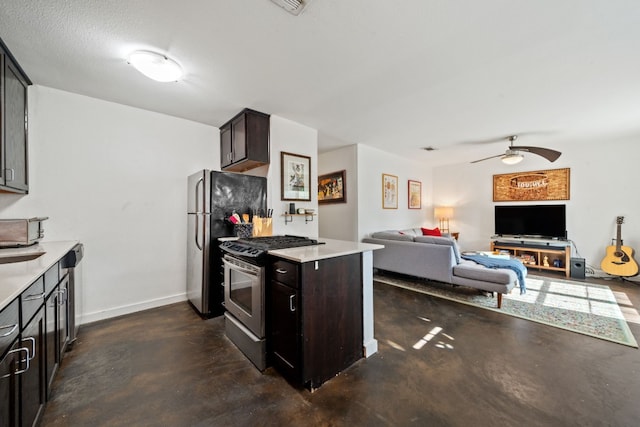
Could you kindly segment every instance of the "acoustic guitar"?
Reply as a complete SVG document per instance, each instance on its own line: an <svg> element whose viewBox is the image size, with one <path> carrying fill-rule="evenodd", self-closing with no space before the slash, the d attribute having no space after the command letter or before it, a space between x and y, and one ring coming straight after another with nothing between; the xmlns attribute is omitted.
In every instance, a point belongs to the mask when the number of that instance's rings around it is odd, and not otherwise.
<svg viewBox="0 0 640 427"><path fill-rule="evenodd" d="M616 220L617 226L617 231L615 245L611 245L606 248L606 254L601 263L602 270L609 274L617 276L626 277L634 276L638 274L638 264L633 258L633 254L634 250L631 247L623 246L623 241L621 237L621 226L624 221L624 216L618 216Z"/></svg>

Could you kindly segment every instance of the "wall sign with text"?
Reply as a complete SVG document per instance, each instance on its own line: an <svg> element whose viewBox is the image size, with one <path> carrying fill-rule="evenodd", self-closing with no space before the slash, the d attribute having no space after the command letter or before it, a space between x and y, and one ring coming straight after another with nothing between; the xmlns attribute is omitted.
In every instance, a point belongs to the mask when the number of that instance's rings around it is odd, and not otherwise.
<svg viewBox="0 0 640 427"><path fill-rule="evenodd" d="M534 201L557 200L569 200L570 196L570 168L546 170L493 175L493 202L512 201Z"/></svg>

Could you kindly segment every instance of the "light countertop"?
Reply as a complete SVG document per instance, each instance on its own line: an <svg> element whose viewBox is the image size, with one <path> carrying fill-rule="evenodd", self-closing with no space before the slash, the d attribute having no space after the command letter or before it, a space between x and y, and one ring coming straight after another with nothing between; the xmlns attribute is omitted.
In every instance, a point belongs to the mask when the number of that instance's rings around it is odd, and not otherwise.
<svg viewBox="0 0 640 427"><path fill-rule="evenodd" d="M324 242L324 244L283 249L273 250L267 252L271 255L301 263L359 253L385 248L383 245L328 239L319 237L317 242Z"/></svg>
<svg viewBox="0 0 640 427"><path fill-rule="evenodd" d="M25 255L33 255L44 252L41 256L31 260L11 263L0 264L0 311L24 291L27 287L47 271L52 266L62 258L71 249L79 242L75 241L56 241L54 242L43 242L30 246L22 248L8 248L0 249L0 258L8 258Z"/></svg>

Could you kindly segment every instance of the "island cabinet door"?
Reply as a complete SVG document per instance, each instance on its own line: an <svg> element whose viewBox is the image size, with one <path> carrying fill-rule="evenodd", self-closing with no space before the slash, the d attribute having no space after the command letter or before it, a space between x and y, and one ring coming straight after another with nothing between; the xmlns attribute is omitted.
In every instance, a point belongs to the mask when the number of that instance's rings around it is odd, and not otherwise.
<svg viewBox="0 0 640 427"><path fill-rule="evenodd" d="M270 300L271 308L270 312L271 344L272 363L284 377L294 384L300 384L300 355L299 298L298 290L272 279L271 283Z"/></svg>
<svg viewBox="0 0 640 427"><path fill-rule="evenodd" d="M301 275L303 344L303 383L312 389L318 387L325 381L333 377L363 357L362 263L360 253L304 263L302 267Z"/></svg>

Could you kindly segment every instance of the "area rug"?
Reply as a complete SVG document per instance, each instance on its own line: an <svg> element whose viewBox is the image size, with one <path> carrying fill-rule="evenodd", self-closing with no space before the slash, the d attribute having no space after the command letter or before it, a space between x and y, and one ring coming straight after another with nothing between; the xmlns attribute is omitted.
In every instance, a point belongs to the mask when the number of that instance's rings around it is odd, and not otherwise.
<svg viewBox="0 0 640 427"><path fill-rule="evenodd" d="M637 348L638 345L616 301L613 293L608 286L531 275L527 276L527 293L521 296L517 289L510 294L503 296L502 308L497 309L497 299L475 289L402 276L375 274L374 281L415 291L445 299L486 309L598 338Z"/></svg>

